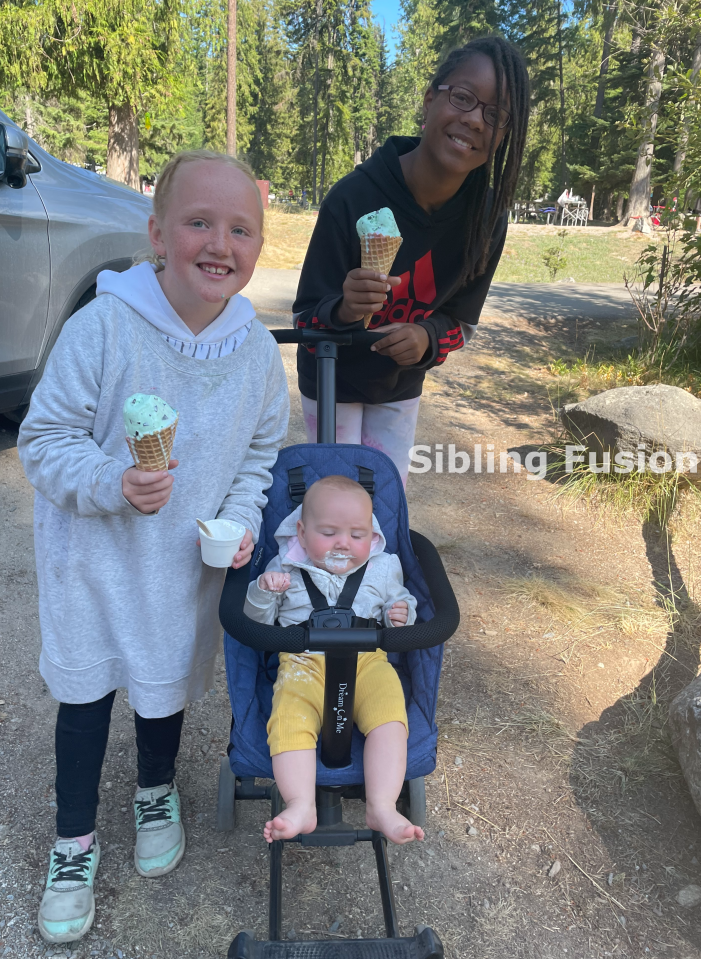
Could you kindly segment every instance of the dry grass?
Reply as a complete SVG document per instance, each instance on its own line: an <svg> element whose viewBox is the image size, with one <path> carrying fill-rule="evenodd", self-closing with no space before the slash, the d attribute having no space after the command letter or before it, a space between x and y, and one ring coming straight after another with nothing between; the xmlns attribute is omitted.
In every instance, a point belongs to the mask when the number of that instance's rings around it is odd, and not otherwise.
<svg viewBox="0 0 701 959"><path fill-rule="evenodd" d="M476 919L476 927L482 938L483 945L479 954L486 959L493 956L502 959L509 950L513 943L514 937L523 926L524 915L518 911L514 903L506 900L500 900L495 903L490 903L490 907L480 909Z"/></svg>
<svg viewBox="0 0 701 959"><path fill-rule="evenodd" d="M525 603L527 607L541 609L550 614L552 618L568 627L567 632L579 631L590 632L609 628L618 629L629 637L648 636L663 633L672 626L672 615L670 611L654 604L651 598L641 597L637 589L634 601L623 591L582 579L572 579L558 583L539 575L518 577L503 581L501 587L508 595Z"/></svg>
<svg viewBox="0 0 701 959"><path fill-rule="evenodd" d="M301 267L316 220L316 215L304 213L296 214L286 213L270 208L266 213L265 222L265 240L262 253L258 262L259 267L290 269Z"/></svg>
<svg viewBox="0 0 701 959"><path fill-rule="evenodd" d="M202 893L195 899L177 895L171 899L163 889L167 901L158 906L154 896L144 896L144 881L136 875L121 885L111 918L115 930L114 943L131 952L137 948L143 953L152 951L159 952L174 948L184 956L195 955L200 956L223 955L235 933L233 916L212 904L221 898L209 883L202 887Z"/></svg>
<svg viewBox="0 0 701 959"><path fill-rule="evenodd" d="M526 732L537 735L543 742L553 742L562 740L579 741L565 727L561 721L546 711L540 710L525 710L506 722L499 723L503 728L513 727L522 732Z"/></svg>

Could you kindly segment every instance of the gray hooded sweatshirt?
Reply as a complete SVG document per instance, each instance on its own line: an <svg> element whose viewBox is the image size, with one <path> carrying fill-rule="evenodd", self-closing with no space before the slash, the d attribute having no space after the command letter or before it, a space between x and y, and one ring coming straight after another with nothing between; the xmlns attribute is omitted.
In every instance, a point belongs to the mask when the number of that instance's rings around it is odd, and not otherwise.
<svg viewBox="0 0 701 959"><path fill-rule="evenodd" d="M243 343L229 356L205 360L177 353L159 331L163 317L148 315L149 296L140 297L134 269L124 274L123 289L101 295L68 320L56 343L20 431L17 450L26 473L35 490L35 541L42 640L40 670L54 698L67 703L89 703L122 686L127 688L131 705L145 718L166 717L210 688L220 637L218 603L225 571L205 566L201 560L195 519L227 518L244 524L257 539L271 468L286 434L289 408L286 378L276 341L255 318ZM170 500L157 514L141 514L122 495L122 475L133 463L126 443L122 409L126 398L136 392L158 394L180 413L173 455L179 462Z"/></svg>
<svg viewBox="0 0 701 959"><path fill-rule="evenodd" d="M268 564L266 571L290 573L291 587L282 594L261 589L259 585L260 577L249 584L244 612L250 619L271 625L277 620L282 627L307 621L313 608L300 569L306 569L314 583L332 606L337 601L349 574L337 575L313 565L298 540L296 526L302 511L301 505L277 527L275 538L279 545L279 553ZM408 625L413 625L416 617L416 600L405 587L402 567L397 555L384 552L385 540L377 520L373 513L373 541L365 574L352 606L357 616L381 621L384 626L391 627L388 610L397 600L408 603Z"/></svg>

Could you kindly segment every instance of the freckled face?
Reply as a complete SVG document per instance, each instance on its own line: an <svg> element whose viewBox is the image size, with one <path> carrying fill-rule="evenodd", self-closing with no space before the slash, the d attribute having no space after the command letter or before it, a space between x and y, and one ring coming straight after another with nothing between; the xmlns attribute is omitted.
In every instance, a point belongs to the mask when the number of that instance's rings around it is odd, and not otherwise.
<svg viewBox="0 0 701 959"><path fill-rule="evenodd" d="M422 138L422 147L430 152L437 164L444 168L448 175L464 177L473 170L487 162L493 129L485 122L479 105L470 113L462 112L450 103L448 91L437 91L430 88L424 97L425 127ZM459 86L472 92L481 102L496 105L497 99L496 77L492 59L481 53L475 53L447 77L444 85ZM495 150L508 131L508 127L497 131ZM509 101L501 103L504 109L509 110Z"/></svg>
<svg viewBox="0 0 701 959"><path fill-rule="evenodd" d="M297 530L299 540L313 564L320 568L328 568L326 553L333 551L348 557L347 562L337 561L330 571L342 575L366 562L371 550L373 537L372 520L372 507L366 496L357 493L328 489L323 489L315 492L313 501L305 511L305 522L298 521Z"/></svg>
<svg viewBox="0 0 701 959"><path fill-rule="evenodd" d="M203 160L184 164L175 171L165 212L161 219L152 214L149 221L149 237L156 253L165 257L168 286L180 301L202 301L217 304L239 292L249 282L262 247L262 217L255 186L241 171L221 162Z"/></svg>

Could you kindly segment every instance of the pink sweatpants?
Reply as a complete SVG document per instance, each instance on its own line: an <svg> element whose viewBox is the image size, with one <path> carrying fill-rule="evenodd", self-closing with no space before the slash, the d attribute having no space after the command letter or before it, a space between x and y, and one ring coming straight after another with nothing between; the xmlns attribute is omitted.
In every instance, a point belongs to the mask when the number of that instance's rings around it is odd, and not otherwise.
<svg viewBox="0 0 701 959"><path fill-rule="evenodd" d="M381 404L341 403L336 405L336 439L337 443L362 444L382 451L394 462L406 488L411 449L414 444L420 397L406 400ZM302 395L301 400L308 442L316 442L317 420L317 402Z"/></svg>

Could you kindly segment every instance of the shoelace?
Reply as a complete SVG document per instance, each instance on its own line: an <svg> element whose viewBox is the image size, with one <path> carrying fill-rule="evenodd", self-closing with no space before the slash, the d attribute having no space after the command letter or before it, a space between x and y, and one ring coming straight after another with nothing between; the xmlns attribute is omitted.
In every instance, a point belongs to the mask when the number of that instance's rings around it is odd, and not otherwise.
<svg viewBox="0 0 701 959"><path fill-rule="evenodd" d="M54 883L65 881L75 881L83 883L87 881L88 875L90 868L90 851L83 852L69 859L65 853L54 851L52 875Z"/></svg>
<svg viewBox="0 0 701 959"><path fill-rule="evenodd" d="M135 804L137 808L137 812L139 823L139 827L153 822L164 821L172 821L172 812L168 804L169 793L152 802L145 800L137 800Z"/></svg>

